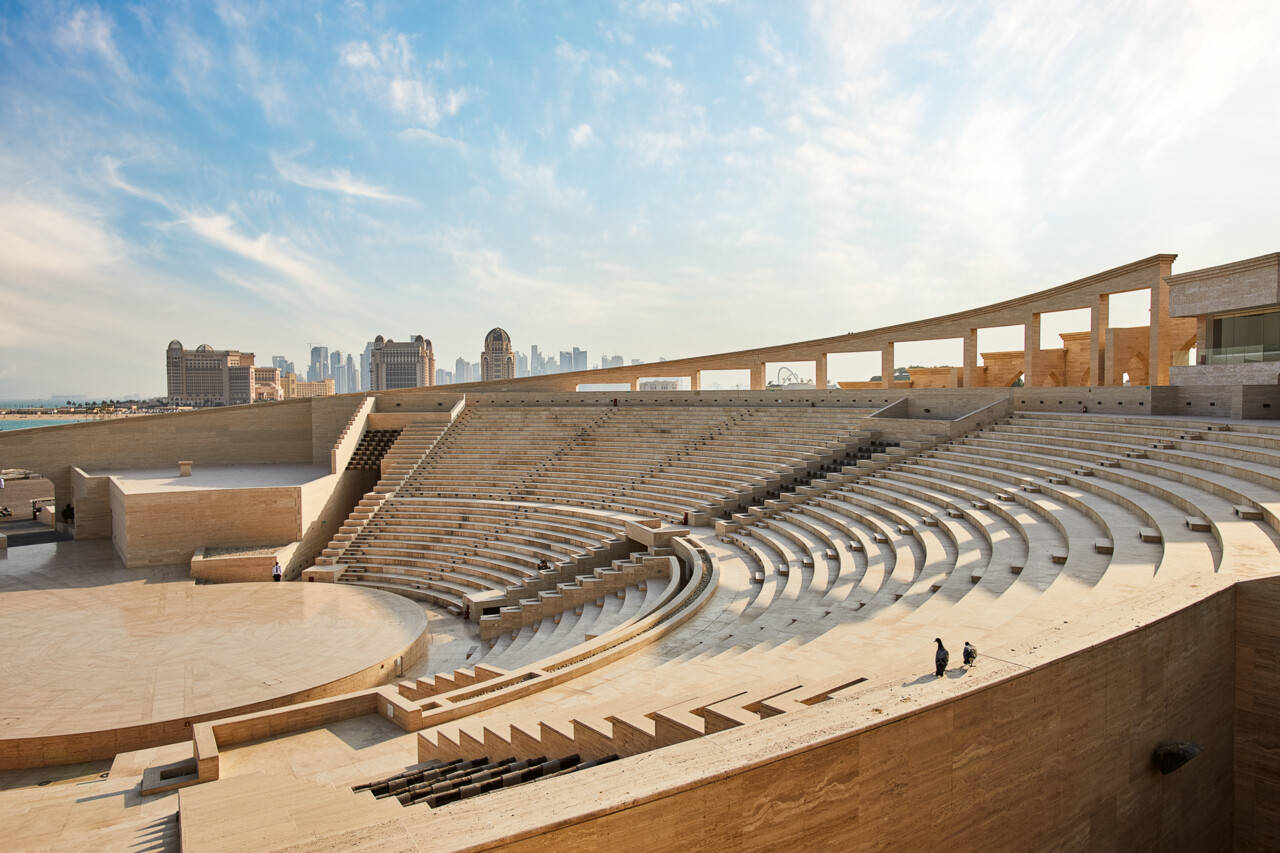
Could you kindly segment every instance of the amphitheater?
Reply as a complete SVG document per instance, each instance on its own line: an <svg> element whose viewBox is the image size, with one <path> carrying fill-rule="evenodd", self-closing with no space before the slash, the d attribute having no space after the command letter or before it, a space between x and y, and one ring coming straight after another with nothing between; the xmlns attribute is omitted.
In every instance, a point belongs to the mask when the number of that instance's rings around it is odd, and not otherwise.
<svg viewBox="0 0 1280 853"><path fill-rule="evenodd" d="M690 377L692 392L577 391L588 382L636 386L652 365L468 385L313 398L0 434L0 463L42 474L77 512L62 542L9 547L0 563L0 807L8 849L248 850L721 849L1276 849L1280 844L1280 418L1280 345L1269 332L1280 308L1280 253L1173 275L1173 255L1158 255L1000 304L843 336L663 363L664 375ZM894 381L894 342L962 338L965 363ZM827 355L879 351L885 380L827 388ZM1108 326L1109 295L1148 290L1152 322L1135 330ZM767 364L813 361L819 389L769 391ZM1042 348L1041 314L1088 308L1092 327ZM977 331L1016 323L1027 329L1022 352L977 353ZM702 370L749 370L751 391L700 391ZM935 636L952 651L944 676L934 675ZM973 666L960 661L964 641L980 651ZM274 560L286 567L286 583L269 582Z"/></svg>

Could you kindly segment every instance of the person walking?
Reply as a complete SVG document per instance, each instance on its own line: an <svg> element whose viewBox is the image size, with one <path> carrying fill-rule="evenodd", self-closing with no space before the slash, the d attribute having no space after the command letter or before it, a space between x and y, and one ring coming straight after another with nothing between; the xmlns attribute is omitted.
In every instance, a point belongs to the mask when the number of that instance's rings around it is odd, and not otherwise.
<svg viewBox="0 0 1280 853"><path fill-rule="evenodd" d="M273 565L272 574L273 582L281 582L283 573L282 568L277 560Z"/></svg>

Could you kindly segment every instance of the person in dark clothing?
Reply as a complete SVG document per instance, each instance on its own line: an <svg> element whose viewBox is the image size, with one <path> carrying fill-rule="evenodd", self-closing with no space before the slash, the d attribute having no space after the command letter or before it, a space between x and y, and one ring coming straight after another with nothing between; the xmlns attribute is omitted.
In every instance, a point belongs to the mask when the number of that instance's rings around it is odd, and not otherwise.
<svg viewBox="0 0 1280 853"><path fill-rule="evenodd" d="M68 503L61 512L61 517L66 524L73 524L75 513L72 504Z"/></svg>
<svg viewBox="0 0 1280 853"><path fill-rule="evenodd" d="M277 560L273 565L272 574L273 582L281 582L283 573L282 568Z"/></svg>

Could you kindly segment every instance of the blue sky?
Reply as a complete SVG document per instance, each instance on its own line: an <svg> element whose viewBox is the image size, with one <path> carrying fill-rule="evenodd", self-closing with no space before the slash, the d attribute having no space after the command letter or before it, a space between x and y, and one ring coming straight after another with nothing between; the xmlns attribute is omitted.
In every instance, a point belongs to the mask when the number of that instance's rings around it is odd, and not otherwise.
<svg viewBox="0 0 1280 853"><path fill-rule="evenodd" d="M440 365L477 357L484 332L501 324L519 349L586 349L653 360L817 337L952 311L1040 289L1158 252L1180 252L1175 272L1278 250L1280 3L806 3L625 0L615 3L225 3L203 4L0 3L0 396L162 394L162 351L171 338L305 360L308 341L357 352L374 335L431 337ZM959 344L912 349L911 361L955 362ZM1113 312L1113 325L1145 324L1140 306ZM992 350L1021 341L1017 330L979 342Z"/></svg>

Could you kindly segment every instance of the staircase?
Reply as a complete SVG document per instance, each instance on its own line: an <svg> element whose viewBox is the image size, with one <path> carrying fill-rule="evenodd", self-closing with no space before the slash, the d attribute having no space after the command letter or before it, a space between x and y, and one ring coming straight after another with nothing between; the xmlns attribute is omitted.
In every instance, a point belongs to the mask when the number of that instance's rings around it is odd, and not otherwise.
<svg viewBox="0 0 1280 853"><path fill-rule="evenodd" d="M413 421L403 428L381 461L382 476L372 490L361 498L330 543L316 560L316 565L335 565L349 543L357 536L367 522L388 497L396 492L408 477L418 466L450 426L447 421Z"/></svg>

